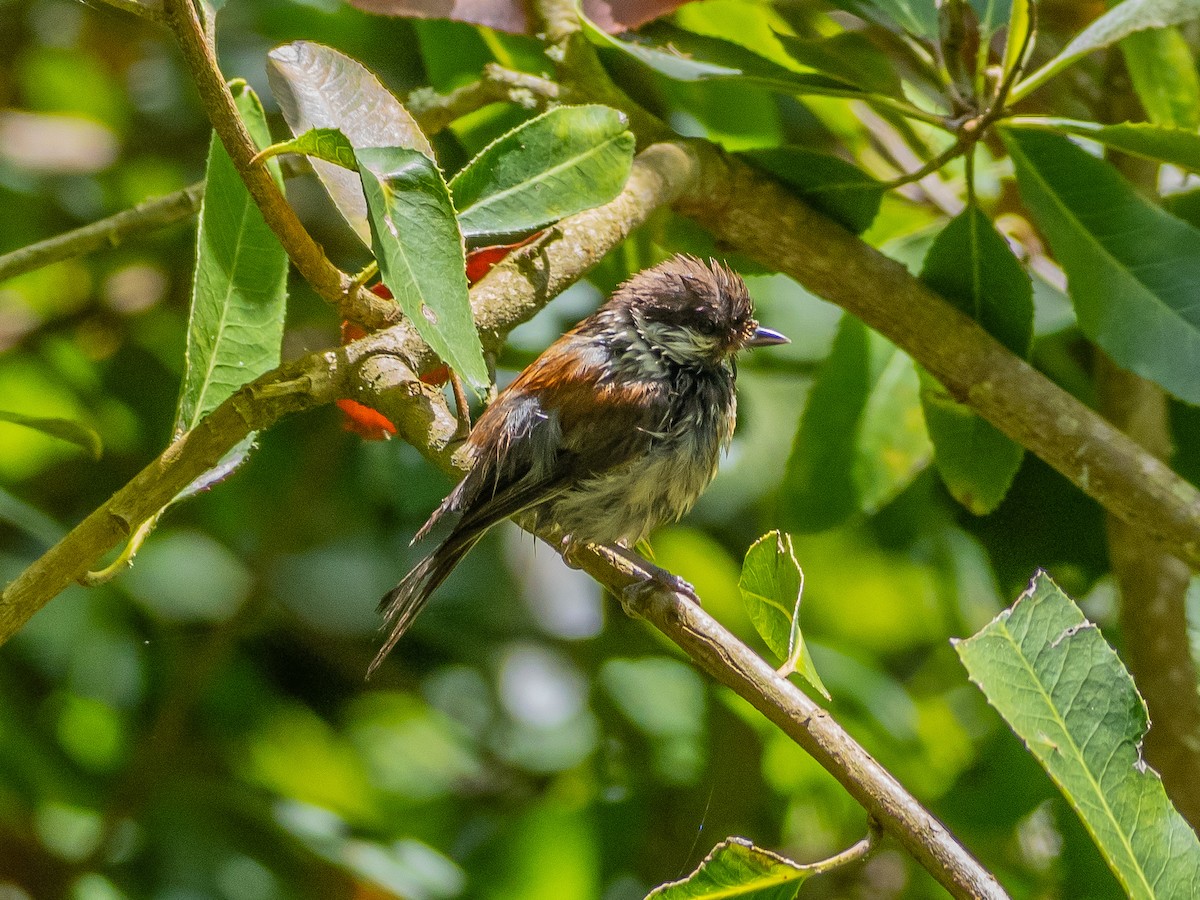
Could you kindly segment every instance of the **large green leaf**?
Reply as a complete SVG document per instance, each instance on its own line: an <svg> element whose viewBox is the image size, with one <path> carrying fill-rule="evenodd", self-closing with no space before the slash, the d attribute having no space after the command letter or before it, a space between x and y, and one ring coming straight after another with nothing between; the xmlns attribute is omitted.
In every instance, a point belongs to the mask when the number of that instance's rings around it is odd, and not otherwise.
<svg viewBox="0 0 1200 900"><path fill-rule="evenodd" d="M1121 366L1155 382L1187 402L1200 403L1200 308L1195 301L1195 285L1200 284L1200 231L1140 196L1111 166L1081 150L1064 137L1032 129L1004 129L1002 135L1015 164L1022 197L1064 269L1081 328Z"/></svg>
<svg viewBox="0 0 1200 900"><path fill-rule="evenodd" d="M1167 27L1200 17L1200 2L1196 0L1125 0L1094 21L1067 44L1059 54L1016 86L1010 96L1012 102L1018 101L1085 55L1121 40L1129 35L1142 30Z"/></svg>
<svg viewBox="0 0 1200 900"><path fill-rule="evenodd" d="M746 839L733 837L718 843L692 874L681 880L664 884L651 892L645 900L715 900L729 898L744 898L748 900L794 900L801 885L813 872L811 868L796 863L784 857L756 846Z"/></svg>
<svg viewBox="0 0 1200 900"><path fill-rule="evenodd" d="M446 183L433 161L420 151L398 147L358 148L359 173L370 216L372 246L384 282L431 349L478 390L485 390L490 380L471 312L465 270L465 251Z"/></svg>
<svg viewBox="0 0 1200 900"><path fill-rule="evenodd" d="M1009 125L1024 128L1036 128L1085 137L1126 153L1200 172L1200 136L1195 131L1157 124L1128 122L1111 125L1103 125L1093 122L1053 117L1019 117L1010 120Z"/></svg>
<svg viewBox="0 0 1200 900"><path fill-rule="evenodd" d="M795 146L783 146L745 151L741 154L754 165L773 174L793 188L809 204L837 221L855 233L861 233L869 227L878 213L885 186L852 164L834 156Z"/></svg>
<svg viewBox="0 0 1200 900"><path fill-rule="evenodd" d="M1140 748L1148 727L1147 709L1123 665L1099 632L1046 574L1039 572L1024 595L974 637L956 643L956 649L971 678L1044 767L1076 811L1131 898L1193 898L1200 883L1200 842L1185 820L1171 806L1158 775L1146 766Z"/></svg>
<svg viewBox="0 0 1200 900"><path fill-rule="evenodd" d="M98 459L102 456L103 446L100 436L91 428L73 420L55 417L35 417L9 411L0 410L0 422L5 422L33 429L56 438L75 444L89 452L94 458Z"/></svg>
<svg viewBox="0 0 1200 900"><path fill-rule="evenodd" d="M635 142L623 114L603 105L559 107L532 119L492 142L449 183L463 234L469 240L483 236L502 236L531 232L568 215L606 203L622 190L631 168Z"/></svg>
<svg viewBox="0 0 1200 900"><path fill-rule="evenodd" d="M358 62L332 48L308 41L296 41L273 49L268 55L267 73L271 89L293 134L300 135L314 128L338 129L354 148L381 147L402 147L416 150L433 159L434 154L429 142L413 118L394 95L383 86L375 76ZM337 208L363 242L370 246L371 234L367 208L358 176L343 167L315 158L313 167Z"/></svg>
<svg viewBox="0 0 1200 900"><path fill-rule="evenodd" d="M837 525L858 512L873 513L898 494L930 461L932 452L923 421L919 396L919 383L910 358L852 316L845 315L831 351L812 388L792 448L781 489L780 515L783 526L794 531L818 531Z"/></svg>
<svg viewBox="0 0 1200 900"><path fill-rule="evenodd" d="M803 572L795 556L791 535L773 530L752 544L745 557L738 587L751 620L771 651L783 661L778 673L785 676L797 671L827 699L829 695L816 670L804 641L800 626L800 610L804 581Z"/></svg>
<svg viewBox="0 0 1200 900"><path fill-rule="evenodd" d="M795 95L812 94L842 96L857 96L865 93L851 82L825 75L795 72L732 42L697 34L665 24L649 26L623 40L609 35L584 18L584 28L588 38L599 46L618 50L668 78L681 81L732 79Z"/></svg>
<svg viewBox="0 0 1200 900"><path fill-rule="evenodd" d="M1030 278L986 215L973 204L946 226L928 250L921 277L927 284L981 325L1018 356L1027 357L1032 337L1034 311ZM935 464L950 493L969 510L981 515L993 510L1004 497L1021 463L1024 449L966 406L959 403L932 377L924 374L921 394L926 426L934 447Z"/></svg>
<svg viewBox="0 0 1200 900"><path fill-rule="evenodd" d="M1200 125L1200 78L1197 74L1196 63L1188 43L1178 28L1168 28L1136 32L1122 40L1120 45L1131 80L1150 121L1155 124L1195 132Z"/></svg>
<svg viewBox="0 0 1200 900"><path fill-rule="evenodd" d="M287 257L246 188L219 140L214 135L210 145L206 182L198 229L196 265L188 327L185 369L175 426L176 436L194 428L200 420L243 385L279 365L286 299ZM247 86L234 84L235 99L248 131L260 148L271 142L261 102ZM282 185L277 163L267 162L274 178ZM246 448L228 460L236 466Z"/></svg>

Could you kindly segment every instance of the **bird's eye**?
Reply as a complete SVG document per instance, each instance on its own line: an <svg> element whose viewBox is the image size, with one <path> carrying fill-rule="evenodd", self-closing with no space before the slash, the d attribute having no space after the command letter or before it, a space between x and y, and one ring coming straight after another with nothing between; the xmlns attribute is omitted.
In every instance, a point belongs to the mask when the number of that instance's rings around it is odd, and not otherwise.
<svg viewBox="0 0 1200 900"><path fill-rule="evenodd" d="M715 324L712 320L706 319L701 319L696 326L698 331L705 336L711 336L715 334L717 329Z"/></svg>

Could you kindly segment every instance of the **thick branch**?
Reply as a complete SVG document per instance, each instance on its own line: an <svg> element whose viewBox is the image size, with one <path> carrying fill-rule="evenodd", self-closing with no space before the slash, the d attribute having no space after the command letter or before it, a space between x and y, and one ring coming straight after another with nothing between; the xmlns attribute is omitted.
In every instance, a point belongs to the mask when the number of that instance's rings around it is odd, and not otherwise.
<svg viewBox="0 0 1200 900"><path fill-rule="evenodd" d="M939 297L895 262L807 206L778 183L708 144L696 142L689 145L701 173L696 189L683 197L676 207L708 228L724 243L792 277L815 294L841 306L896 343L939 379L956 399L968 404L1002 431L1038 455L1111 512L1161 542L1194 567L1200 565L1200 492L1136 443L998 343L979 326Z"/></svg>

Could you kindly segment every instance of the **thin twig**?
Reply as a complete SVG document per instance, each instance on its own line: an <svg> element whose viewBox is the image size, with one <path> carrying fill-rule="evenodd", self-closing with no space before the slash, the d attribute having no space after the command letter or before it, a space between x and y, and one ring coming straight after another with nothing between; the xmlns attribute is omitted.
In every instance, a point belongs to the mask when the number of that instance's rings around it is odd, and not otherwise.
<svg viewBox="0 0 1200 900"><path fill-rule="evenodd" d="M162 228L189 218L198 211L204 187L203 182L198 182L180 191L146 201L134 207L69 232L23 247L0 256L0 282L67 259L84 255L101 249L119 246L131 235Z"/></svg>
<svg viewBox="0 0 1200 900"><path fill-rule="evenodd" d="M855 844L840 853L821 861L804 865L813 875L820 875L849 864L863 860L871 854L877 847L883 832L881 824L871 816L868 821L868 832L866 836Z"/></svg>

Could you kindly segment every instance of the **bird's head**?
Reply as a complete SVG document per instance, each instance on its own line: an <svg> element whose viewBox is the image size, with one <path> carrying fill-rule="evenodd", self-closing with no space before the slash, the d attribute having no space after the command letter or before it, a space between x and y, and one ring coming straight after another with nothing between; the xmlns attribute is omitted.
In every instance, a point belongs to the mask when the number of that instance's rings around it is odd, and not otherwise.
<svg viewBox="0 0 1200 900"><path fill-rule="evenodd" d="M717 367L729 361L741 350L754 347L788 343L788 339L777 332L759 326L753 315L753 306L745 284L739 275L715 260L706 263L692 256L678 255L631 278L618 289L611 302L614 307L625 310L641 338L654 350L679 365L694 367Z"/></svg>

